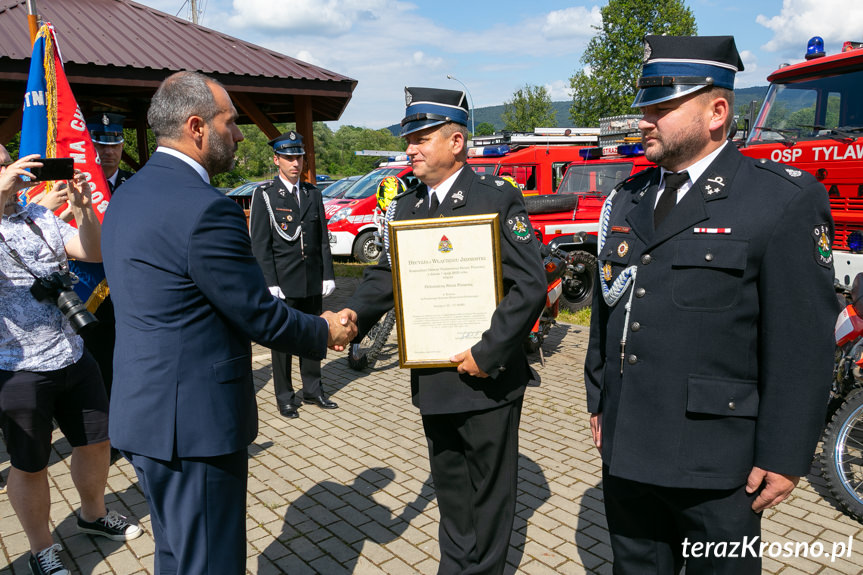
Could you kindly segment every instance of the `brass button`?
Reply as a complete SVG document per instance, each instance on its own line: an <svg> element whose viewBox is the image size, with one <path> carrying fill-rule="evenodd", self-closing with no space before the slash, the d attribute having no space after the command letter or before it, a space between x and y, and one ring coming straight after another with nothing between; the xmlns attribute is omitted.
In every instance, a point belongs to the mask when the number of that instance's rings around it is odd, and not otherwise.
<svg viewBox="0 0 863 575"><path fill-rule="evenodd" d="M636 332L640 330L640 323L636 321L631 324L631 330L634 332Z"/></svg>
<svg viewBox="0 0 863 575"><path fill-rule="evenodd" d="M647 265L652 262L652 257L648 254L644 254L641 258L641 262L643 265Z"/></svg>
<svg viewBox="0 0 863 575"><path fill-rule="evenodd" d="M643 288L637 288L635 294L635 296L639 298L643 297L646 293L646 290Z"/></svg>
<svg viewBox="0 0 863 575"><path fill-rule="evenodd" d="M636 355L633 354L628 356L627 360L630 365L637 363L638 359Z"/></svg>
<svg viewBox="0 0 863 575"><path fill-rule="evenodd" d="M731 410L735 410L736 408L736 404L734 401L730 401L728 404L728 408Z"/></svg>
<svg viewBox="0 0 863 575"><path fill-rule="evenodd" d="M710 252L709 252L704 256L706 261L711 262L714 258L713 254Z"/></svg>

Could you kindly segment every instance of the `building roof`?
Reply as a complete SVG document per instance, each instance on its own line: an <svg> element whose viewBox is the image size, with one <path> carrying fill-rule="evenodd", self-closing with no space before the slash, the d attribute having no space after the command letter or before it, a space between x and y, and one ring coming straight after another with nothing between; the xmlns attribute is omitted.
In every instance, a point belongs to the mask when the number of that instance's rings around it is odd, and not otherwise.
<svg viewBox="0 0 863 575"><path fill-rule="evenodd" d="M41 18L54 26L68 79L85 114L92 108L109 108L128 113L143 108L161 81L169 74L179 70L197 70L219 80L232 95L247 98L274 123L294 121L294 98L284 96L310 96L314 121L335 120L341 116L356 85L353 79L192 23L129 0L38 0L37 5ZM0 123L22 105L31 52L25 0L0 0ZM241 123L252 121L241 111Z"/></svg>

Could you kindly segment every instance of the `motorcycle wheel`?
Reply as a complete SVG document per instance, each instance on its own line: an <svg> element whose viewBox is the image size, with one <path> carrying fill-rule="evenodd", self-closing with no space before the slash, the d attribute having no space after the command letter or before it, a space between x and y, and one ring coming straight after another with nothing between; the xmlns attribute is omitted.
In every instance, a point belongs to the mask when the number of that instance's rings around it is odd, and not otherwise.
<svg viewBox="0 0 863 575"><path fill-rule="evenodd" d="M578 250L571 253L571 257L568 263L566 272L563 277L562 292L560 299L561 306L565 309L574 312L591 305L595 284L597 261L595 256L585 251ZM585 269L579 272L575 269L581 263Z"/></svg>
<svg viewBox="0 0 863 575"><path fill-rule="evenodd" d="M822 436L823 446L821 456L822 473L827 482L830 491L848 515L863 523L863 390L853 391L836 411Z"/></svg>
<svg viewBox="0 0 863 575"><path fill-rule="evenodd" d="M348 356L348 364L352 369L360 371L365 369L374 367L374 365L395 324L395 310L392 309L376 324L372 327L363 339L359 344L351 344Z"/></svg>

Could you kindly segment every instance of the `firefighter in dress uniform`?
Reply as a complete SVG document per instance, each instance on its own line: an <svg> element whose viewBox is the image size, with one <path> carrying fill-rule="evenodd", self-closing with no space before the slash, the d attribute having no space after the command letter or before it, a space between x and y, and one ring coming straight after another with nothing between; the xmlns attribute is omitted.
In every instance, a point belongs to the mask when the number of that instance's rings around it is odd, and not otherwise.
<svg viewBox="0 0 863 575"><path fill-rule="evenodd" d="M807 474L826 410L832 367L832 326L836 315L831 248L833 228L826 190L809 174L793 167L744 157L727 138L733 117L733 81L742 64L732 37L690 37L646 36L644 65L634 104L645 114L639 124L647 158L658 165L626 180L610 195L602 211L598 257L601 288L594 298L585 376L593 439L602 456L604 498L616 573L678 573L685 562L687 574L715 573L760 574L760 557L744 545L760 535L761 512L787 498L801 476Z"/></svg>
<svg viewBox="0 0 863 575"><path fill-rule="evenodd" d="M546 284L542 261L520 190L500 178L477 175L466 163L468 110L464 92L429 88L406 87L407 108L401 126L414 172L421 182L399 196L389 205L387 220L412 220L433 217L451 217L499 213L504 295L493 314L489 328L475 341L460 342L453 347L464 350L450 358L458 367L411 369L411 392L414 405L419 408L428 445L430 466L440 513L440 574L468 573L499 574L505 569L515 510L518 469L518 429L525 386L537 378L527 361L522 345L545 302ZM358 313L358 339L393 305L392 270L386 257L382 257L377 265L369 266L347 306ZM443 236L437 249L443 253L453 250Z"/></svg>
<svg viewBox="0 0 863 575"><path fill-rule="evenodd" d="M250 215L250 231L253 252L261 267L271 293L296 309L308 313L318 315L322 312L322 299L335 291L334 272L321 194L317 187L299 180L303 167L304 150L302 136L294 131L290 131L268 142L274 149L274 163L278 169L278 174L273 180L255 189L252 196ZM303 403L315 404L324 409L335 409L339 406L327 397L322 388L320 361L300 358L299 363L303 390L300 398L294 392L291 376L292 355L272 350L272 364L276 401L280 414L287 418L299 418L298 407Z"/></svg>

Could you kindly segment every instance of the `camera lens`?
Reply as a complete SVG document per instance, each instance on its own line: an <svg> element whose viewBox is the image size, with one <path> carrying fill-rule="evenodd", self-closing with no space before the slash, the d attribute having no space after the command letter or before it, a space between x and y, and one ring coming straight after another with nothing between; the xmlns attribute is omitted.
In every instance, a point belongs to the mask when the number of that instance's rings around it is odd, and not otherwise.
<svg viewBox="0 0 863 575"><path fill-rule="evenodd" d="M98 319L86 308L86 306L73 290L61 290L57 299L57 306L69 322L76 334L78 334L98 323Z"/></svg>

